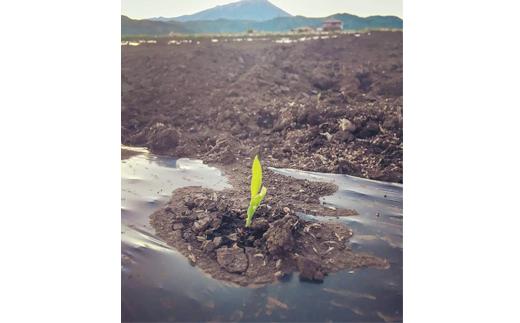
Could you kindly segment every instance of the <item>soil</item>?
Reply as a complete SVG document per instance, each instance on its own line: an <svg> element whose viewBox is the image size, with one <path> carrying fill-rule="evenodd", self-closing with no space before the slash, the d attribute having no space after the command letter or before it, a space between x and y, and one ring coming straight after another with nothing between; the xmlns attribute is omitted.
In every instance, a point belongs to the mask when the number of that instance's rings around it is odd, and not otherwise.
<svg viewBox="0 0 520 323"><path fill-rule="evenodd" d="M367 267L388 268L388 261L366 254L354 253L347 244L348 240L353 234L349 228L341 224L311 222L302 220L297 216L298 212L316 215L341 216L349 216L358 214L353 210L335 210L320 205L319 197L332 194L338 188L333 184L298 180L274 173L264 168L263 185L268 188L268 193L263 202L255 213L251 227L245 228L245 216L249 201L250 160L246 160L241 163L235 163L233 167L221 165L234 188L221 191L215 191L199 187L188 187L177 189L168 204L151 215L151 223L160 237L187 257L193 265L197 266L215 278L242 285L261 285L282 279L293 272L298 272L301 280L322 281L328 273L349 268Z"/></svg>
<svg viewBox="0 0 520 323"><path fill-rule="evenodd" d="M259 153L265 165L344 174L402 183L403 146L402 89L402 32L380 32L340 35L336 38L315 40L286 44L275 43L272 39L238 42L221 40L217 43L202 39L200 44L167 45L167 39L158 40L157 44L143 44L139 46L122 46L122 142L128 145L149 147L154 152L175 156L199 158L206 162L230 165Z"/></svg>
<svg viewBox="0 0 520 323"><path fill-rule="evenodd" d="M316 215L351 216L356 214L355 210L333 210L320 205L319 197L332 194L338 189L332 184L297 180L273 173L267 167L287 167L306 170L339 173L387 181L402 182L402 32L369 32L356 35L346 34L333 38L285 44L259 40L238 42L221 40L217 43L206 40L198 44L168 45L166 40L135 46L122 46L122 142L127 145L148 147L153 152L179 157L198 158L223 170L234 188L218 191L195 187L182 188L175 191L169 203L151 216L151 223L160 237L181 252L194 264L215 278L243 285L261 285L281 279L296 271L303 280L321 281L329 273L348 268L371 267L388 268L388 261L370 255L353 252L347 243L353 232L344 225L304 221L298 217L297 212ZM250 165L255 154L260 155L264 171L264 184L268 190L267 196L257 210L251 228L245 228L245 216L249 200Z"/></svg>

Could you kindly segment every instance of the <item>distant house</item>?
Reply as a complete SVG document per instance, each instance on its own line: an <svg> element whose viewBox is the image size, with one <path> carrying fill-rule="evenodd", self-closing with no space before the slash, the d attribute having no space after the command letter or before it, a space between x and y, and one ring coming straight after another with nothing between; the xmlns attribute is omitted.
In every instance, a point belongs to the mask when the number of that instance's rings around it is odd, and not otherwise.
<svg viewBox="0 0 520 323"><path fill-rule="evenodd" d="M343 28L343 23L341 20L333 19L329 19L325 21L324 21L322 25L323 32L324 31L335 31L342 30Z"/></svg>
<svg viewBox="0 0 520 323"><path fill-rule="evenodd" d="M303 26L305 27L299 27L291 30L294 32L299 33L312 33L316 31L316 29L312 27L308 26Z"/></svg>

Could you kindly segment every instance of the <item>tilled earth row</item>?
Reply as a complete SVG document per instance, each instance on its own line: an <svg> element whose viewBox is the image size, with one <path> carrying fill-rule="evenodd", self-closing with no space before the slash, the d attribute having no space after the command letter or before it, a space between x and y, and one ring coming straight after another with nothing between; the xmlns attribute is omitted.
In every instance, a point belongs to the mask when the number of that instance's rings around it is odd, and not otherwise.
<svg viewBox="0 0 520 323"><path fill-rule="evenodd" d="M307 170L340 173L387 181L402 182L403 139L402 116L402 32L370 32L357 35L342 35L334 39L312 40L288 44L279 44L272 41L224 42L213 43L209 41L175 46L164 43L122 46L122 142L128 145L145 146L156 152L174 156L199 158L209 163L232 165L260 153L264 166L285 167Z"/></svg>

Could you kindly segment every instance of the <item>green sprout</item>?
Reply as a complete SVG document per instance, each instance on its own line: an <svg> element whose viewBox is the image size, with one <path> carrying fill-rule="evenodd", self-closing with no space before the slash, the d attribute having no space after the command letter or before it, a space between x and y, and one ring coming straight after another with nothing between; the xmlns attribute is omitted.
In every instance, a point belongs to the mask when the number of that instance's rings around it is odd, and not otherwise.
<svg viewBox="0 0 520 323"><path fill-rule="evenodd" d="M247 211L246 226L248 228L251 224L253 216L256 210L265 196L267 192L266 187L262 186L262 170L260 162L257 155L255 156L252 167L251 192L251 197L249 207Z"/></svg>

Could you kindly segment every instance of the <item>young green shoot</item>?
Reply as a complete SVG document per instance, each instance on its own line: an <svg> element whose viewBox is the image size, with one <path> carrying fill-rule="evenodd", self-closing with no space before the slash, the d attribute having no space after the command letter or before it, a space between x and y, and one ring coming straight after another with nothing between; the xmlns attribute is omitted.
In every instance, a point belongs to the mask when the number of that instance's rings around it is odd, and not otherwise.
<svg viewBox="0 0 520 323"><path fill-rule="evenodd" d="M246 226L248 228L251 224L253 216L256 210L265 196L267 192L266 187L262 186L262 170L260 162L257 155L255 157L252 166L251 191L251 197L249 207L247 211Z"/></svg>

